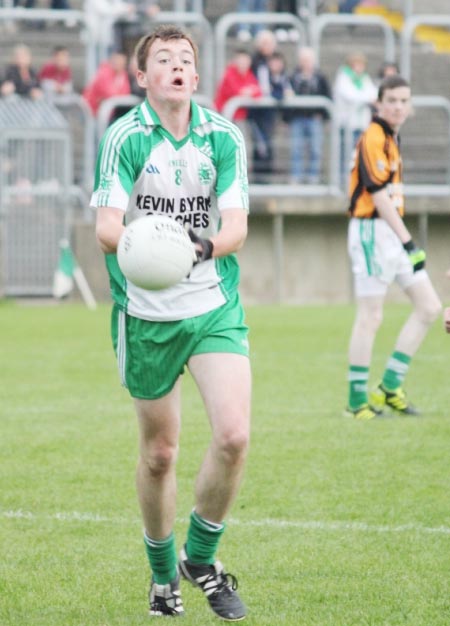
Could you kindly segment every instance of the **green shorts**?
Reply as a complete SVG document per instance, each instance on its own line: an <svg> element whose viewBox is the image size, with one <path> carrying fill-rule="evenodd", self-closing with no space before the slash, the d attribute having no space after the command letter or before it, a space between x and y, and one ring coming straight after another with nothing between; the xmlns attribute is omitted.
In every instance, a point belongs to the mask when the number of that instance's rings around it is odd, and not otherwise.
<svg viewBox="0 0 450 626"><path fill-rule="evenodd" d="M111 332L114 349L117 357L121 382L129 390L131 397L143 399L155 399L163 396L170 392L191 356L204 353L234 353L249 356L248 329L245 323L244 312L237 293L235 298L214 310L199 316L178 321L162 322L149 321L129 316L115 304L112 311Z"/></svg>

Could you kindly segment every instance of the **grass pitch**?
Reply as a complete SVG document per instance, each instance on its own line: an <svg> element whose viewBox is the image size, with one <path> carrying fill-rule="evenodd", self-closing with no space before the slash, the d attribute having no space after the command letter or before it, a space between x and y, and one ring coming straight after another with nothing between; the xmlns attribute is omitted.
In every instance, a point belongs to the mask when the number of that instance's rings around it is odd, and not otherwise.
<svg viewBox="0 0 450 626"><path fill-rule="evenodd" d="M253 426L251 450L243 486L230 518L218 556L237 577L249 611L248 626L443 626L450 622L449 392L450 340L437 321L412 364L405 389L425 413L421 418L391 418L359 423L341 416L346 400L347 345L354 312L352 307L248 307L254 378ZM134 485L137 431L131 401L120 385L109 337L109 306L92 313L76 303L59 306L26 306L9 302L0 304L0 547L0 626L137 626L149 624L146 596L149 576ZM192 499L193 480L208 441L206 420L193 382L186 373L183 390L184 413L180 458L177 533L179 547L184 540ZM408 308L402 305L389 305L376 343L371 382L376 384ZM218 624L199 591L182 582L186 626Z"/></svg>

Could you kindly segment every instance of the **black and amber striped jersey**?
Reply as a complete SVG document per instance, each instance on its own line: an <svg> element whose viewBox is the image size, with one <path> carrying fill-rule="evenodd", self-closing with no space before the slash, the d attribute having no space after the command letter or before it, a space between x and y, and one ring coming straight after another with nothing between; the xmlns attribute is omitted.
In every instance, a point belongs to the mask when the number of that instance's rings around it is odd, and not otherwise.
<svg viewBox="0 0 450 626"><path fill-rule="evenodd" d="M350 176L349 192L350 200L349 214L353 217L362 218L377 217L377 212L371 195L381 189L386 188L400 215L404 215L404 201L402 179L402 164L399 146L399 141L391 127L382 118L374 117L372 122L361 136L355 149L355 157Z"/></svg>

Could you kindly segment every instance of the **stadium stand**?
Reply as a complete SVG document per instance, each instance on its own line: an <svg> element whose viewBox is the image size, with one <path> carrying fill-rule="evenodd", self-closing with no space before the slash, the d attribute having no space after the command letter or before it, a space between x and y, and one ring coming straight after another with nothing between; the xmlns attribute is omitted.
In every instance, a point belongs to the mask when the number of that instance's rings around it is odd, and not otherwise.
<svg viewBox="0 0 450 626"><path fill-rule="evenodd" d="M408 58L415 102L415 115L405 126L402 134L406 179L410 195L411 215L416 215L422 240L428 236L430 214L448 214L450 131L450 86L448 75L450 55L445 45L445 37L449 33L450 13L441 0L393 0L378 7L360 7L345 23L336 12L336 3L316 0L299 0L301 19L299 23L300 38L314 44L314 25L324 8L330 12L331 22L320 34L320 66L329 79L333 80L339 64L351 49L362 50L369 59L369 70L374 77L382 61L390 57L400 63L402 54L402 32L407 21L419 13L441 15L449 22L439 29L418 27L411 38ZM61 11L48 13L46 0L37 0L34 20L10 16L7 1L0 1L0 57L6 59L12 46L23 41L32 49L36 66L40 67L53 47L63 42L70 50L76 96L55 103L69 125L72 143L73 169L72 181L80 202L85 202L90 192L96 145L94 121L80 102L79 95L93 71L89 37L83 22L83 0L71 0L72 14L78 19L66 20ZM327 160L324 166L324 188L319 190L303 187L288 188L289 154L288 127L281 122L277 126L274 139L277 158L277 172L274 187L262 185L251 187L255 237L268 237L272 242L274 253L272 264L265 269L266 273L273 273L272 279L266 278L264 293L278 300L289 298L293 300L348 298L351 294L346 288L338 295L331 287L314 296L316 285L306 286L302 292L287 286L294 278L286 273L285 262L287 245L284 220L296 215L302 220L313 215L319 227L323 217L330 225L335 218L340 228L345 206L345 195L334 186L329 174L333 169ZM200 41L202 65L201 104L209 105L212 100L216 82L220 75L217 63L227 62L236 43L231 29L225 33L220 30L222 15L235 12L236 2L225 0L220 3L203 0L204 13L186 18L187 26ZM181 1L161 0L161 19L181 22L180 13L171 13L173 7L184 5ZM81 241L92 228L92 218L87 210L74 228L74 239ZM280 42L280 48L286 56L289 70L293 68L297 43ZM250 295L258 290L256 281L246 281L244 268L244 284ZM134 28L127 43L131 50L141 31ZM373 28L375 20L382 20L385 27ZM341 268L338 285L347 273ZM324 147L327 156L332 148L329 143ZM329 255L319 245L325 259ZM331 132L326 135L328 143L332 136ZM267 279L274 288L268 290ZM268 14L268 24L274 15ZM83 256L81 247L77 252Z"/></svg>

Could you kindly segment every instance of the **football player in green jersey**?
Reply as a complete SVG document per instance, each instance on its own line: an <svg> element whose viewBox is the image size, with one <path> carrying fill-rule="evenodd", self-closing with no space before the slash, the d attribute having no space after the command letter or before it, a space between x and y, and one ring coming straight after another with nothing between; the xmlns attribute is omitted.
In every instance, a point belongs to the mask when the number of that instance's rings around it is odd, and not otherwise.
<svg viewBox="0 0 450 626"><path fill-rule="evenodd" d="M226 525L224 521L236 497L243 474L250 436L251 375L246 323L238 292L239 272L236 255L247 237L248 187L244 139L236 126L216 113L198 105L191 99L199 82L196 45L188 35L176 26L162 26L140 40L136 49L138 84L146 90L146 100L110 126L100 144L91 205L97 210L96 236L105 255L113 297L112 336L122 382L133 398L139 424L139 457L137 469L137 489L145 530L144 539L152 573L149 598L151 616L180 616L184 611L180 589L180 575L202 590L216 616L228 621L243 620L247 610L238 595L236 578L225 571L215 554ZM144 291L126 280L117 265L116 248L125 224L149 213L163 213L186 225L197 250L197 261L190 275L179 284L161 291ZM186 540L177 557L174 533L176 509L176 466L181 420L181 388L183 368L188 368L199 389L210 423L211 440L195 482L194 499Z"/></svg>

